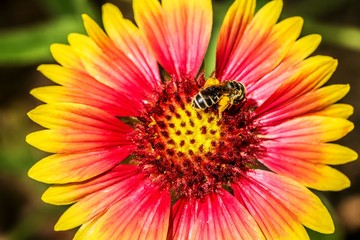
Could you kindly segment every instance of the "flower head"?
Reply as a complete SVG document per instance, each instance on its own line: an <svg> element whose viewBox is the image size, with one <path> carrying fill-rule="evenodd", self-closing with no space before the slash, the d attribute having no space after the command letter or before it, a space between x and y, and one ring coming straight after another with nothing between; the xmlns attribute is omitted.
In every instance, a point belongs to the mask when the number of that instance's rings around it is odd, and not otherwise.
<svg viewBox="0 0 360 240"><path fill-rule="evenodd" d="M331 142L338 140L352 130L353 124L346 119L354 111L350 105L336 103L350 90L348 85L323 86L335 70L338 61L326 56L310 56L320 42L320 35L311 35L299 38L303 22L299 16L277 22L283 5L281 0L271 1L255 13L255 0L235 0L227 13L220 31L216 54L216 67L211 77L204 77L202 65L212 30L212 9L210 0L163 0L161 4L156 0L134 0L136 26L124 18L115 6L106 3L103 8L103 23L105 32L87 15L83 16L87 35L69 34L69 45L55 44L50 47L57 64L40 66L39 70L58 85L34 89L31 94L46 103L29 112L29 117L47 129L29 134L26 140L34 146L52 154L38 162L28 171L31 178L53 185L43 195L43 201L58 205L72 204L55 225L55 230L66 230L80 226L74 239L308 239L305 227L324 233L335 231L331 217L321 201L308 188L319 190L342 190L350 185L348 178L330 166L356 160L357 154L350 149Z"/></svg>

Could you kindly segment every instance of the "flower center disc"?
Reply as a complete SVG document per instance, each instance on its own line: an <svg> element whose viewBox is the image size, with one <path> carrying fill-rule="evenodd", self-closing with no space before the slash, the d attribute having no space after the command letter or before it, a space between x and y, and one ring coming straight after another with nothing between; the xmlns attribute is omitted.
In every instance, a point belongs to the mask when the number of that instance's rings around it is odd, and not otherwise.
<svg viewBox="0 0 360 240"><path fill-rule="evenodd" d="M167 127L161 130L160 131L159 142L167 142L167 147L166 152L169 156L173 156L175 154L179 156L187 155L192 156L212 151L220 137L220 133L221 129L219 125L219 117L213 113L206 113L201 110L196 111L189 104L185 104L185 110L178 106L176 106L172 115L168 115L163 118L161 117L154 121L159 121L161 126L164 122Z"/></svg>
<svg viewBox="0 0 360 240"><path fill-rule="evenodd" d="M192 98L199 90L198 85L193 82L188 81L179 83L168 83L160 94L157 102L148 107L148 111L138 118L141 122L137 127L137 134L134 139L138 148L135 152L133 161L155 181L172 190L177 197L187 196L200 197L207 193L216 191L225 186L229 186L256 162L256 155L259 151L259 141L256 136L257 128L252 124L251 117L250 105L246 104L239 109L232 111L225 111L220 118L216 105L203 110L193 108L190 103Z"/></svg>

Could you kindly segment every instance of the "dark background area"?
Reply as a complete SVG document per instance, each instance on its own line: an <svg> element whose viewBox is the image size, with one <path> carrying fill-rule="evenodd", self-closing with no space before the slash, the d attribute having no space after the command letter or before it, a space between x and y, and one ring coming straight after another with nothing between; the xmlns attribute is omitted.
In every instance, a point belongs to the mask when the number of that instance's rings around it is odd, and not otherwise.
<svg viewBox="0 0 360 240"><path fill-rule="evenodd" d="M47 186L27 178L27 170L45 154L27 145L24 140L27 134L40 128L26 117L26 113L40 103L28 94L32 88L52 84L35 69L39 64L52 62L48 46L54 42L66 42L67 34L73 32L83 32L81 13L86 12L100 23L101 5L106 1L74 0L2 0L0 11L0 240L64 240L72 238L74 231L62 232L53 232L53 226L66 207L51 206L42 202L40 196ZM339 67L328 84L341 83L351 83L351 92L341 101L352 104L355 108L354 115L349 119L355 123L355 129L338 142L360 152L360 110L359 106L360 92L360 0L331 0L327 1L317 0L284 0L284 16L300 15L305 19L304 34L321 33L324 40L315 54L329 55L339 60ZM336 223L336 235L322 235L310 232L312 239L360 239L360 161L336 167L349 177L352 183L350 188L340 192L318 193L328 207ZM214 1L214 11L215 23L221 21L224 12L232 1ZM125 17L132 18L131 0L113 0L112 2L120 7ZM262 4L267 1L258 1Z"/></svg>

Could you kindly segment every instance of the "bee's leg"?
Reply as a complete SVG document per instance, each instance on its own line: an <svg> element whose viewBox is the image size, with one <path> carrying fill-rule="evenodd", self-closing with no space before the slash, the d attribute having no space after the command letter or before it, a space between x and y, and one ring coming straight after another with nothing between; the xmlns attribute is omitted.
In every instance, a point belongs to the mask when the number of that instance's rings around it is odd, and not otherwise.
<svg viewBox="0 0 360 240"><path fill-rule="evenodd" d="M153 126L157 124L156 120L151 116L151 123L150 121L149 126Z"/></svg>
<svg viewBox="0 0 360 240"><path fill-rule="evenodd" d="M209 80L208 78L204 85L205 88L209 86L216 85L220 84L220 81L218 79L210 77Z"/></svg>
<svg viewBox="0 0 360 240"><path fill-rule="evenodd" d="M220 100L218 104L218 110L220 119L222 116L222 112L226 110L229 107L230 103L230 98L227 96L223 96Z"/></svg>

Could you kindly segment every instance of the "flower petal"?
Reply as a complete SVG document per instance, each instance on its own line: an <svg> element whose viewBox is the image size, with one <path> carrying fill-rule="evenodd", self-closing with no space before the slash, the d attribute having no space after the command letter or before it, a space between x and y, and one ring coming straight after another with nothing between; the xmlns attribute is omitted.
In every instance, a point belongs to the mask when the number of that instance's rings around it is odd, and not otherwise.
<svg viewBox="0 0 360 240"><path fill-rule="evenodd" d="M322 233L334 233L334 225L329 213L318 197L302 185L290 179L267 171L259 170L248 171L245 178L238 183L234 185L234 192L236 197L240 198L254 215L265 234L270 239L304 239L308 238L305 231L298 223L300 223L309 228ZM280 229L285 226L289 229Z"/></svg>
<svg viewBox="0 0 360 240"><path fill-rule="evenodd" d="M279 65L288 52L294 44L297 38L299 37L303 23L303 19L299 17L292 17L284 20L275 25L269 35L266 39L251 57L244 62L245 66L242 71L237 74L237 79L240 79L248 88L249 96L251 96L251 87L252 83L256 82L260 79L265 76Z"/></svg>
<svg viewBox="0 0 360 240"><path fill-rule="evenodd" d="M32 178L42 182L51 184L54 183L60 184L84 181L103 173L109 170L118 164L131 154L132 150L130 147L118 147L103 150L66 154L56 154L46 157L38 162L29 170L28 175Z"/></svg>
<svg viewBox="0 0 360 240"><path fill-rule="evenodd" d="M319 116L306 116L302 117L299 117L285 122L276 126L266 127L267 134L263 138L270 139L278 139L285 140L289 142L326 142L335 141L341 138L351 131L354 127L354 124L346 119L329 117Z"/></svg>
<svg viewBox="0 0 360 240"><path fill-rule="evenodd" d="M293 45L298 37L300 33L303 22L302 18L298 17L294 17L292 18L288 18L275 25L267 37L262 42L260 46L256 47L250 55L240 62L229 72L230 76L227 77L230 79L234 79L242 82L247 88L248 97L252 98L252 85L277 67L281 62ZM242 57L242 55L238 57Z"/></svg>
<svg viewBox="0 0 360 240"><path fill-rule="evenodd" d="M56 43L51 45L50 50L55 60L65 68L75 70L80 72L84 72L85 70L80 58L70 46L63 44L58 44Z"/></svg>
<svg viewBox="0 0 360 240"><path fill-rule="evenodd" d="M217 57L219 62L216 68L216 75L219 79L226 80L233 80L246 81L246 73L251 70L246 70L247 67L250 68L256 67L251 65L251 61L260 61L272 54L271 53L275 53L274 49L282 46L279 44L275 46L271 37L272 36L276 39L275 34L271 35L271 32L280 15L282 7L282 1L275 0L270 2L260 9L252 19L251 18L253 13L254 4L251 2L247 3L245 10L239 10L244 12L242 15L248 16L244 23L241 18L234 18L231 10L225 21L235 20L234 21L232 28L240 27L240 29L231 34L242 34L242 24L248 24L242 35L237 36L237 40L228 55L221 57L219 55L224 53L218 52L222 49L222 45L225 45L227 40L227 36L222 37L220 34L220 39L224 39L220 46L219 50L217 52ZM238 6L236 2L234 7L242 7L244 3L240 2ZM264 51L266 46L267 48L271 47L270 52ZM224 27L229 28L229 25L226 21ZM270 60L267 64L274 64ZM221 30L226 34L227 30ZM246 23L251 19L252 22ZM268 46L267 41L269 41L269 46ZM231 35L229 39L231 42Z"/></svg>
<svg viewBox="0 0 360 240"><path fill-rule="evenodd" d="M54 64L43 64L38 67L38 69L41 73L54 82L60 85L73 88L79 88L93 92L95 94L100 94L104 91L106 95L115 95L117 92L103 84L97 81L92 77L85 72L83 72L69 68L68 68Z"/></svg>
<svg viewBox="0 0 360 240"><path fill-rule="evenodd" d="M41 105L34 109L29 112L28 115L33 121L41 125L46 128L57 129L66 129L89 130L93 129L94 130L100 129L122 133L129 133L133 131L131 127L125 124L115 117L103 110L96 108L84 105L72 103L52 103L48 104Z"/></svg>
<svg viewBox="0 0 360 240"><path fill-rule="evenodd" d="M67 91L74 91L78 96L79 99L82 95L82 104L85 104L97 107L101 109L109 109L110 112L117 116L134 116L137 114L136 107L139 103L137 103L125 96L120 92L98 81L87 73L55 65L46 64L39 66L38 70L48 78L57 83L66 87L65 89L70 89ZM74 99L64 98L57 98L57 102L76 101L75 96ZM123 104L118 104L120 102Z"/></svg>
<svg viewBox="0 0 360 240"><path fill-rule="evenodd" d="M138 187L138 183L144 181L144 176L136 173L134 169L132 169L132 175L130 175L131 171L128 167L123 165L114 169L109 172L113 179L111 180L107 177L100 176L98 179L89 180L95 185L92 187L94 191L96 186L101 184L102 188L92 192L78 200L75 204L71 205L60 218L55 226L55 230L66 230L74 228L106 213L108 209L122 199L126 199L130 193L136 191ZM87 187L81 183L75 183L74 185L79 188ZM68 190L72 188L67 188Z"/></svg>
<svg viewBox="0 0 360 240"><path fill-rule="evenodd" d="M338 103L339 104L335 104L331 105L324 109L315 113L317 115L332 117L335 117L347 119L348 118L352 115L354 111L354 107L350 105L346 104L342 104Z"/></svg>
<svg viewBox="0 0 360 240"><path fill-rule="evenodd" d="M244 204L246 208L254 218L260 227L266 238L267 239L310 239L303 225L297 220L296 216L285 207L282 203L260 187L248 180L243 180L238 183L233 185L234 192L237 199Z"/></svg>
<svg viewBox="0 0 360 240"><path fill-rule="evenodd" d="M220 192L208 195L204 197L199 208L199 214L194 227L194 235L193 239L222 240L227 240L232 239L236 240L259 239L265 239L261 231L248 211L230 194L224 190L221 190Z"/></svg>
<svg viewBox="0 0 360 240"><path fill-rule="evenodd" d="M247 90L252 98L256 99L259 105L260 105L286 80L291 78L295 75L297 75L299 71L302 71L302 67L299 63L311 54L318 46L321 40L321 36L314 34L312 35L306 36L296 41L289 50L278 66L268 73L261 78L256 81L251 82L251 86L247 86Z"/></svg>
<svg viewBox="0 0 360 240"><path fill-rule="evenodd" d="M89 37L78 34L69 34L68 40L71 46L81 59L84 66L89 75L93 76L96 80L120 93L134 103L135 107L142 109L143 105L140 102L147 100L152 100L155 93L152 88L146 86L143 88L142 84L143 84L133 67L133 63L124 57L119 57L116 59L112 58L108 52L103 52L101 48Z"/></svg>
<svg viewBox="0 0 360 240"><path fill-rule="evenodd" d="M212 23L212 9L210 0L181 0L177 1L167 0L162 0L162 7L157 0L140 1L142 0L135 0L133 1L135 19L141 31L144 35L155 56L164 69L171 75L177 78L187 78L191 79L195 77L202 63L210 38Z"/></svg>
<svg viewBox="0 0 360 240"><path fill-rule="evenodd" d="M199 209L199 202L195 199L191 198L189 199L183 198L176 201L172 208L172 216L170 228L168 236L169 239L181 239L185 240L185 239L189 240L194 238L194 225L198 215Z"/></svg>
<svg viewBox="0 0 360 240"><path fill-rule="evenodd" d="M121 97L116 100L116 97L112 97L111 95L104 96L105 91L101 94L97 95L89 93L86 89L81 89L81 87L78 88L58 86L47 86L33 89L30 93L35 97L40 100L46 103L56 103L63 102L84 104L90 106L100 109L103 109L114 116L137 116L139 112L135 105L130 101L127 98Z"/></svg>
<svg viewBox="0 0 360 240"><path fill-rule="evenodd" d="M290 66L300 62L309 56L316 50L319 45L321 41L321 36L317 34L310 34L299 39L294 43L289 51L283 61L284 62L293 63L288 65Z"/></svg>
<svg viewBox="0 0 360 240"><path fill-rule="evenodd" d="M321 110L331 105L336 102L342 98L347 94L350 89L350 85L333 85L321 88L303 95L293 100L274 106L271 111L265 112L263 116L260 117L260 121L267 126L272 125L276 125L280 123L295 117L307 114L314 114L318 115L317 111Z"/></svg>
<svg viewBox="0 0 360 240"><path fill-rule="evenodd" d="M284 105L288 102L310 91L315 90L322 86L331 76L335 70L337 66L337 61L329 57L325 56L316 56L307 59L301 62L297 68L296 73L284 82L269 96L267 100L256 109L256 113L259 115L263 113L271 110L275 107L280 105Z"/></svg>
<svg viewBox="0 0 360 240"><path fill-rule="evenodd" d="M236 0L229 9L225 17L220 30L216 52L216 71L217 75L221 75L229 61L229 57L234 50L234 48L240 44L240 40L244 37L245 30L253 17L255 9L256 1L254 0Z"/></svg>
<svg viewBox="0 0 360 240"><path fill-rule="evenodd" d="M271 154L279 159L286 158L292 158L294 162L305 161L313 163L330 164L334 165L339 164L343 164L354 160L358 157L356 152L351 149L337 144L329 143L309 143L305 142L301 143L297 142L280 141L274 140L272 141L264 141L263 146L267 148L266 152Z"/></svg>
<svg viewBox="0 0 360 240"><path fill-rule="evenodd" d="M349 187L350 183L349 179L343 174L337 170L333 168L323 164L315 163L304 161L299 160L299 159L277 154L267 153L267 155L260 158L259 159L260 162L273 171L279 174L290 178L295 180L303 185L317 190L324 191L339 191Z"/></svg>
<svg viewBox="0 0 360 240"><path fill-rule="evenodd" d="M29 113L29 117L40 124L45 127L52 128L51 130L45 130L30 134L27 138L28 142L46 151L53 152L66 153L80 151L84 151L98 148L131 145L130 141L127 140L127 135L134 130L116 118L102 110L85 105L64 103L53 103L40 106ZM96 140L102 140L98 144Z"/></svg>
<svg viewBox="0 0 360 240"><path fill-rule="evenodd" d="M135 239L166 240L169 222L170 208L170 196L169 192L162 191L155 187L150 183L145 180L141 181L129 181L128 184L131 185L125 194L120 188L115 188L106 194L115 202L106 207L106 211L94 221L82 226L76 234L74 239L96 239L100 240L117 239ZM90 205L86 212L91 212L96 205ZM81 214L81 209L79 209L68 216L70 217L77 213ZM95 199L102 205L103 197ZM111 197L113 193L119 197ZM123 193L122 195L118 194L117 191ZM84 204L78 205L82 208ZM94 204L96 202L89 200ZM133 203L135 199L136 204Z"/></svg>
<svg viewBox="0 0 360 240"><path fill-rule="evenodd" d="M157 63L155 59L150 52L139 30L130 20L124 19L121 13L117 7L108 3L103 5L103 19L104 27L107 33L117 48L116 49L126 55L133 64L138 67L139 74L143 74L145 78L143 81L147 81L156 89L160 83L160 79L159 70ZM101 44L101 41L98 43ZM132 79L128 79L131 81Z"/></svg>
<svg viewBox="0 0 360 240"><path fill-rule="evenodd" d="M99 129L100 130L95 130L85 131L69 129L52 129L48 130L43 130L31 133L26 137L26 141L31 145L43 151L53 153L71 153L88 151L112 148L119 146L131 146L132 142L127 138L127 134L111 131Z"/></svg>
<svg viewBox="0 0 360 240"><path fill-rule="evenodd" d="M43 194L42 199L44 202L56 205L67 205L79 201L84 198L94 193L106 192L106 188L110 188L120 182L128 180L141 178L141 176L137 174L137 168L135 165L119 164L106 174L99 176L88 181L77 183L59 185L55 185L48 188Z"/></svg>
<svg viewBox="0 0 360 240"><path fill-rule="evenodd" d="M151 55L148 55L148 60L142 57L140 57L140 62L136 57L139 57L141 49L138 52L135 58L129 54L129 52L119 48L114 43L91 18L86 15L83 15L84 24L87 32L90 37L101 50L103 54L116 63L116 65L120 70L121 73L126 73L124 81L125 85L127 81L128 82L136 82L136 86L142 86L137 91L144 91L144 95L152 93L159 85L160 81L159 70L155 60ZM129 49L138 49L139 45L134 41L128 42L129 46ZM151 61L153 69L149 71L148 67L143 70L143 65L147 65L147 60ZM143 44L140 45L145 49L142 51L146 52L146 47L144 48ZM123 33L126 33L127 29L123 29ZM119 25L122 26L121 22Z"/></svg>

